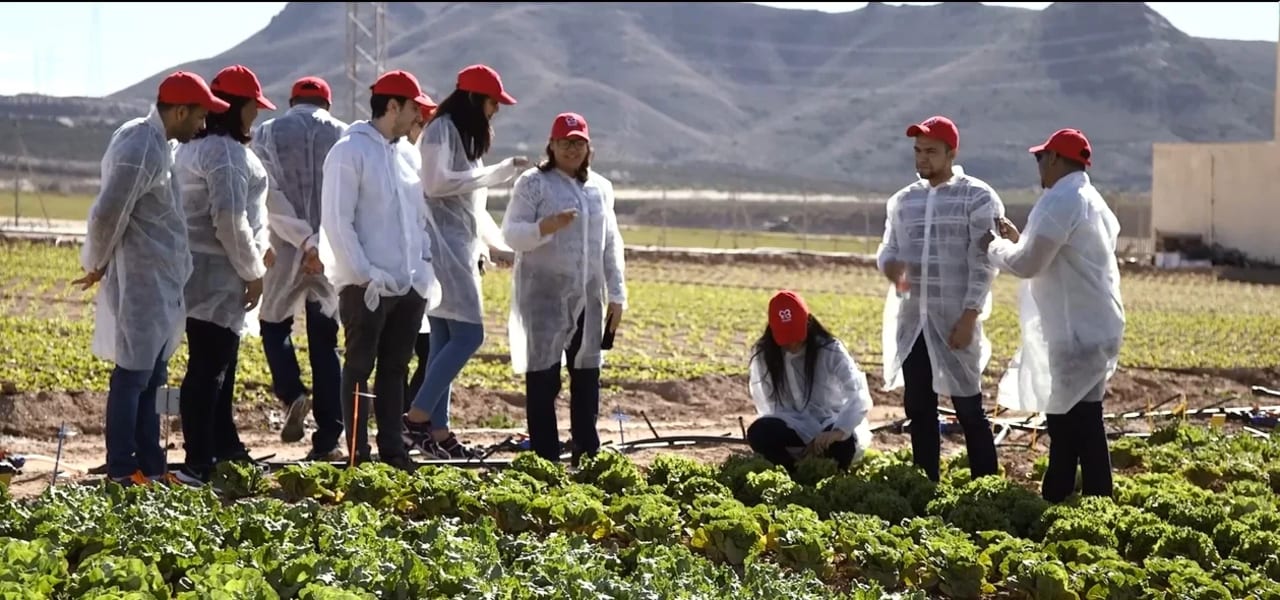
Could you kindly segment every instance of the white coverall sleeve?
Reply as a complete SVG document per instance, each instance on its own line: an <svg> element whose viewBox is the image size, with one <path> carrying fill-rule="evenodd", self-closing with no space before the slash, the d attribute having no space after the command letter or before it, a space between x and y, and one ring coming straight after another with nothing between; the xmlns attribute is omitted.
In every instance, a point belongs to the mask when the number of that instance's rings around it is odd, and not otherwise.
<svg viewBox="0 0 1280 600"><path fill-rule="evenodd" d="M614 210L614 195L611 183L603 190L605 194L603 200L605 209L606 227L604 245L604 272L609 302L620 304L623 308L627 308L627 295L625 275L625 267L624 244L617 221L616 214Z"/></svg>
<svg viewBox="0 0 1280 600"><path fill-rule="evenodd" d="M88 214L86 242L82 250L81 259L83 269L88 272L101 270L107 266L128 225L135 204L160 165L160 157L143 145L122 149L116 161L102 182L101 189Z"/></svg>
<svg viewBox="0 0 1280 600"><path fill-rule="evenodd" d="M749 392L759 417L767 416L773 413L772 391L772 384L762 354L755 354L750 361L749 368Z"/></svg>
<svg viewBox="0 0 1280 600"><path fill-rule="evenodd" d="M245 168L238 168L227 159L223 164L215 166L208 174L208 187L210 191L210 212L216 236L226 253L228 259L242 280L247 282L262 278L266 271L259 246L259 242L248 220L247 212L249 184Z"/></svg>
<svg viewBox="0 0 1280 600"><path fill-rule="evenodd" d="M534 171L517 178L511 198L504 214L502 233L505 240L515 251L528 252L536 249L551 240L554 234L544 236L540 234L539 225L538 210L543 201L541 181Z"/></svg>
<svg viewBox="0 0 1280 600"><path fill-rule="evenodd" d="M362 161L357 151L347 146L336 146L326 159L323 169L321 226L332 250L332 260L338 263L334 266L347 273L356 274L365 285L373 278L372 267L355 229L355 218L356 204L359 194L359 170L361 166L355 163Z"/></svg>
<svg viewBox="0 0 1280 600"><path fill-rule="evenodd" d="M519 175L513 158L508 158L494 165L458 170L452 168L455 153L463 152L462 148L456 146L450 132L451 124L440 122L439 126L429 126L419 138L418 142L422 163L421 178L426 195L432 198L442 198L467 194L475 190L501 184Z"/></svg>
<svg viewBox="0 0 1280 600"><path fill-rule="evenodd" d="M304 250L314 247L317 232L313 230L308 222L298 216L292 204L285 195L280 185L282 171L275 159L274 141L270 139L270 126L264 123L255 135L253 145L255 153L263 164L268 174L267 208L268 218L268 228L288 244Z"/></svg>
<svg viewBox="0 0 1280 600"><path fill-rule="evenodd" d="M894 216L898 202L904 192L900 191L889 198L886 204L886 216L882 240L877 251L877 268L883 273L888 263L898 260L898 246L894 223Z"/></svg>
<svg viewBox="0 0 1280 600"><path fill-rule="evenodd" d="M856 427L865 421L871 406L871 399L865 374L861 372L843 344L838 343L824 350L824 365L827 377L831 378L832 388L839 390L839 395L845 402L844 406L832 421L833 427L846 433L853 434Z"/></svg>
<svg viewBox="0 0 1280 600"><path fill-rule="evenodd" d="M1003 206L999 197L993 190L989 192L984 190L973 201L973 205L970 209L968 226L969 240L967 256L968 286L964 298L963 308L980 312L984 307L987 296L991 289L997 270L988 258L988 253L983 250L981 242L988 232L995 228L995 219L1004 215Z"/></svg>
<svg viewBox="0 0 1280 600"><path fill-rule="evenodd" d="M987 252L994 267L1020 278L1027 279L1034 277L1051 262L1069 238L1078 217L1078 204L1050 194L1042 198L1039 205L1028 220L1027 230L1021 234L1018 244L1003 238L992 239Z"/></svg>

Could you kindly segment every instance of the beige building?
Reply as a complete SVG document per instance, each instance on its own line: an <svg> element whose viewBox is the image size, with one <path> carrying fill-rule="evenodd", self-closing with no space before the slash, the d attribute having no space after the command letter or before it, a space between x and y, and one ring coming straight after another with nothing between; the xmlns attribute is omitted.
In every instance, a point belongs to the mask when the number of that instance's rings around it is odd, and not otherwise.
<svg viewBox="0 0 1280 600"><path fill-rule="evenodd" d="M1153 145L1152 196L1152 234L1158 239L1163 235L1200 235L1206 245L1216 244L1242 252L1250 259L1280 264L1280 44L1277 44L1277 104L1275 112L1275 141L1207 144L1201 143L1169 143Z"/></svg>

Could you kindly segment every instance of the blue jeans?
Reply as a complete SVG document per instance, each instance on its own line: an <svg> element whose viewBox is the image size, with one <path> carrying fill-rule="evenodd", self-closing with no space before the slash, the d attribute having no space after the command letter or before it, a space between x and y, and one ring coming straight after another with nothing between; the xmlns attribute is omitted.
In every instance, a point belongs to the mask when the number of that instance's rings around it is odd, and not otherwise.
<svg viewBox="0 0 1280 600"><path fill-rule="evenodd" d="M430 348L427 369L423 383L413 402L414 407L430 414L432 429L448 429L452 383L468 361L482 345L484 340L484 325L430 317Z"/></svg>
<svg viewBox="0 0 1280 600"><path fill-rule="evenodd" d="M318 302L307 301L305 305L307 342L313 382L312 397L313 415L318 426L312 438L312 448L323 453L336 449L344 427L341 400L341 366L338 354L338 324L336 320L325 315ZM264 353L271 373L273 392L286 406L307 392L301 377L301 373L291 336L294 322L292 317L280 323L260 322Z"/></svg>
<svg viewBox="0 0 1280 600"><path fill-rule="evenodd" d="M117 365L111 373L106 407L105 442L107 454L107 476L113 478L128 477L139 471L149 477L159 477L167 471L165 452L160 440L160 418L157 413L156 402L158 389L167 381L167 362L163 357L166 349L162 349L152 369L139 371L124 369Z"/></svg>

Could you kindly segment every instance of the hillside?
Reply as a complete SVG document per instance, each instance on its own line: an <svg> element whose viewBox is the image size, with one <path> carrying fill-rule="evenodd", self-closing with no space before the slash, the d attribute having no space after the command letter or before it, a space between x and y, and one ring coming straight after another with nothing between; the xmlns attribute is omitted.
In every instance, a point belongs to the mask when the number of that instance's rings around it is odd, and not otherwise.
<svg viewBox="0 0 1280 600"><path fill-rule="evenodd" d="M413 70L436 100L448 94L458 67L481 61L498 68L519 105L506 108L495 123L499 157L517 150L538 153L552 116L563 109L581 111L592 123L601 166L622 170L627 184L892 190L913 177L910 142L902 136L905 125L938 112L952 116L962 128L962 162L970 172L1001 186L1029 187L1035 180L1024 149L1061 126L1079 127L1091 135L1098 158L1094 178L1111 189L1149 189L1151 142L1271 139L1276 45L1188 37L1142 3L1057 3L1041 11L963 3L916 6L871 5L848 14L784 10L743 3L593 3L588 11L579 5L530 3L390 3L388 67ZM161 76L179 67L211 76L226 64L245 63L262 77L269 96L283 106L293 79L314 73L330 79L340 103L350 94L344 74L344 4L292 2L260 32L217 57L172 67L110 96L113 102L146 103ZM74 144L55 141L68 135L23 136L32 154L95 162L110 127L92 126L74 131ZM12 141L0 141L0 154L13 154ZM12 102L0 102L0 110L12 115Z"/></svg>

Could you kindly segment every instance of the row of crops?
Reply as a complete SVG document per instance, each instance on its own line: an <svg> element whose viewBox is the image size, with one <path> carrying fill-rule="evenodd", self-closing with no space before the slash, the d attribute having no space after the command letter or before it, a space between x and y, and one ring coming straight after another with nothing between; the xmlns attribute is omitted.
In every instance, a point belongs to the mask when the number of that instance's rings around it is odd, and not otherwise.
<svg viewBox="0 0 1280 600"><path fill-rule="evenodd" d="M1114 498L1085 498L1051 507L1026 488L1000 476L970 481L963 455L950 461L940 484L929 482L904 453L873 453L852 471L839 474L831 461L806 459L794 478L756 458L737 455L716 466L665 454L643 469L619 453L600 454L572 472L528 453L506 470L486 473L431 466L412 474L372 464L345 471L325 464L295 465L268 476L248 466L223 465L212 488L60 486L30 500L0 499L0 598L546 598L880 598L892 593L904 598L1165 599L1280 598L1280 443L1174 424L1144 439L1125 438L1112 449L1117 465L1124 467Z"/></svg>

